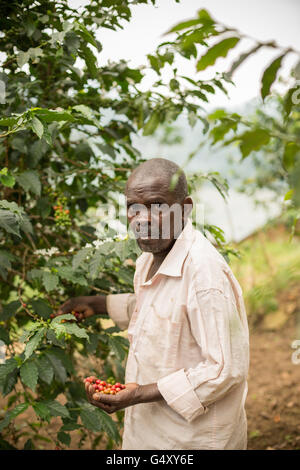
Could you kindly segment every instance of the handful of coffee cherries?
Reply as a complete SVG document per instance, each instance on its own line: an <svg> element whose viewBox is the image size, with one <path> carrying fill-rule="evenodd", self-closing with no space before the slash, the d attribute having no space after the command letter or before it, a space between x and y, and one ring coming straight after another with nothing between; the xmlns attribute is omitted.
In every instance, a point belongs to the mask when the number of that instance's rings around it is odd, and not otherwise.
<svg viewBox="0 0 300 470"><path fill-rule="evenodd" d="M98 379L94 376L91 376L84 379L84 382L93 385L95 393L101 393L114 395L122 390L126 388L126 386L125 385L118 382L114 384L112 384L107 381L101 380L103 379Z"/></svg>

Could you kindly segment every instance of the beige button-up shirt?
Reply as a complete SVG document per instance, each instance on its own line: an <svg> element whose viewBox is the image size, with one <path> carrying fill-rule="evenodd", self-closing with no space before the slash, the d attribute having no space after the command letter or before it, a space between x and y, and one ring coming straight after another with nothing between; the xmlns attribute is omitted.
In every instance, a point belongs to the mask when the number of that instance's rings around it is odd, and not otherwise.
<svg viewBox="0 0 300 470"><path fill-rule="evenodd" d="M247 392L247 378L249 362L249 339L247 319L241 289L229 266L210 242L188 221L183 230L153 278L145 282L153 257L152 253L144 252L137 259L134 280L134 294L116 294L107 296L107 309L110 316L120 328L127 329L130 346L126 369L126 381L141 384L157 383L164 400L137 405L126 408L122 449L247 449L247 424L244 406Z"/></svg>

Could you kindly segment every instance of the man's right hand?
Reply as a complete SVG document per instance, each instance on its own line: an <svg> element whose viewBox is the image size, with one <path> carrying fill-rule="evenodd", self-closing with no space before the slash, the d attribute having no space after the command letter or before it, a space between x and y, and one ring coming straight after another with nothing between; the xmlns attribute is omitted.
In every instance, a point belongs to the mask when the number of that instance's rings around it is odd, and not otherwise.
<svg viewBox="0 0 300 470"><path fill-rule="evenodd" d="M75 297L70 299L61 305L57 313L52 314L51 317L53 318L57 316L69 313L76 312L78 313L77 320L80 321L93 315L98 314L106 314L106 295L101 295L99 296L85 296Z"/></svg>

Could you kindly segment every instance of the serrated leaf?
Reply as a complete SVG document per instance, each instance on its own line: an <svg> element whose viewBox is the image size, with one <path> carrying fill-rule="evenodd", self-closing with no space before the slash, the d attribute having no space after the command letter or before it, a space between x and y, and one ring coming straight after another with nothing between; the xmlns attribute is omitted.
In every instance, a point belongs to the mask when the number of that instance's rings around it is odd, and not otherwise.
<svg viewBox="0 0 300 470"><path fill-rule="evenodd" d="M7 210L4 210L0 209L0 227L4 229L9 233L11 233L19 237L20 237L19 227L17 218L15 214Z"/></svg>
<svg viewBox="0 0 300 470"><path fill-rule="evenodd" d="M81 265L83 261L85 261L87 257L93 250L92 248L83 248L73 257L72 264L73 268L76 269Z"/></svg>
<svg viewBox="0 0 300 470"><path fill-rule="evenodd" d="M32 361L27 361L21 366L20 371L20 376L23 383L27 386L34 391L36 387L38 379L38 369L36 364Z"/></svg>
<svg viewBox="0 0 300 470"><path fill-rule="evenodd" d="M29 191L37 195L38 196L40 196L41 192L41 184L38 173L36 171L32 170L27 170L16 177L17 182L21 185L25 192L29 192Z"/></svg>
<svg viewBox="0 0 300 470"><path fill-rule="evenodd" d="M55 376L58 381L64 384L65 383L67 379L67 375L66 370L61 360L54 355L52 351L46 353L46 354L50 361L54 370Z"/></svg>
<svg viewBox="0 0 300 470"><path fill-rule="evenodd" d="M55 417L60 416L60 417L69 418L70 416L70 414L66 406L62 405L62 404L55 400L47 400L43 402L48 409L51 415Z"/></svg>
<svg viewBox="0 0 300 470"><path fill-rule="evenodd" d="M81 55L84 59L89 72L92 78L97 78L98 74L97 63L97 59L89 47L82 45L81 44L81 48L82 54Z"/></svg>
<svg viewBox="0 0 300 470"><path fill-rule="evenodd" d="M51 363L48 358L44 355L40 355L37 361L38 372L39 374L39 378L49 385L50 385L53 379L54 373L54 371Z"/></svg>
<svg viewBox="0 0 300 470"><path fill-rule="evenodd" d="M64 325L66 333L73 335L79 338L85 338L89 340L89 337L87 333L84 328L80 328L76 323L66 323Z"/></svg>
<svg viewBox="0 0 300 470"><path fill-rule="evenodd" d="M96 250L89 265L88 271L91 278L93 280L98 276L100 269L104 266L105 262L105 257L101 250Z"/></svg>
<svg viewBox="0 0 300 470"><path fill-rule="evenodd" d="M117 358L121 361L125 358L126 354L126 352L124 348L124 345L119 341L117 336L109 336L108 339L108 343L113 352L116 354Z"/></svg>
<svg viewBox="0 0 300 470"><path fill-rule="evenodd" d="M43 274L42 278L43 284L48 292L50 292L55 289L56 289L59 283L59 277L56 275L47 271L44 271Z"/></svg>
<svg viewBox="0 0 300 470"><path fill-rule="evenodd" d="M31 122L31 125L32 129L36 134L40 139L43 135L44 131L44 127L41 121L35 116L34 116Z"/></svg>
<svg viewBox="0 0 300 470"><path fill-rule="evenodd" d="M47 407L43 402L37 402L32 405L35 412L41 419L50 422L51 415L50 411Z"/></svg>
<svg viewBox="0 0 300 470"><path fill-rule="evenodd" d="M97 409L97 411L100 416L100 421L102 430L106 432L107 434L114 442L119 443L120 441L120 437L116 423L113 421L111 417L102 410L101 409Z"/></svg>
<svg viewBox="0 0 300 470"><path fill-rule="evenodd" d="M272 85L276 78L276 76L281 65L282 60L285 56L285 54L283 54L275 59L265 70L263 74L262 80L261 93L262 99L264 100L266 96L270 93L270 89Z"/></svg>
<svg viewBox="0 0 300 470"><path fill-rule="evenodd" d="M26 345L24 352L25 354L25 360L27 360L37 348L39 345L47 329L46 327L43 327L33 335Z"/></svg>
<svg viewBox="0 0 300 470"><path fill-rule="evenodd" d="M8 375L17 369L17 363L15 359L13 358L9 359L3 364L0 364L0 384L3 383Z"/></svg>
<svg viewBox="0 0 300 470"><path fill-rule="evenodd" d="M96 408L91 406L89 407L86 405L85 407L81 409L80 413L80 417L82 421L83 426L84 426L88 429L94 432L101 432L102 428L99 415Z"/></svg>
<svg viewBox="0 0 300 470"><path fill-rule="evenodd" d="M238 58L238 59L233 62L230 69L226 74L226 75L230 80L237 68L249 57L255 53L262 47L263 47L263 44L260 44L256 45L252 48L246 52L241 54Z"/></svg>
<svg viewBox="0 0 300 470"><path fill-rule="evenodd" d="M18 415L22 413L28 408L29 404L27 403L20 403L22 404L18 404L14 409L7 412L4 418L0 423L0 433L11 421L11 420L15 419Z"/></svg>
<svg viewBox="0 0 300 470"><path fill-rule="evenodd" d="M229 50L235 47L238 42L239 42L240 38L236 37L231 37L225 39L211 47L206 53L205 55L201 57L197 64L197 70L200 71L205 70L209 66L214 65L218 57L226 57Z"/></svg>

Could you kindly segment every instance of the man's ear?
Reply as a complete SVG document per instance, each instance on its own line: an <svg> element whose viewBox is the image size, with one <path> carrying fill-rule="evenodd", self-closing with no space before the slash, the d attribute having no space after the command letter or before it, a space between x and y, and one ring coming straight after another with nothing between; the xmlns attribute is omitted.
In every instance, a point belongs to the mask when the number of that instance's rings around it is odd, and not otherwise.
<svg viewBox="0 0 300 470"><path fill-rule="evenodd" d="M193 207L193 201L191 197L189 196L187 196L182 203L183 209L183 214L182 212L183 220L185 220L189 216L192 211Z"/></svg>

